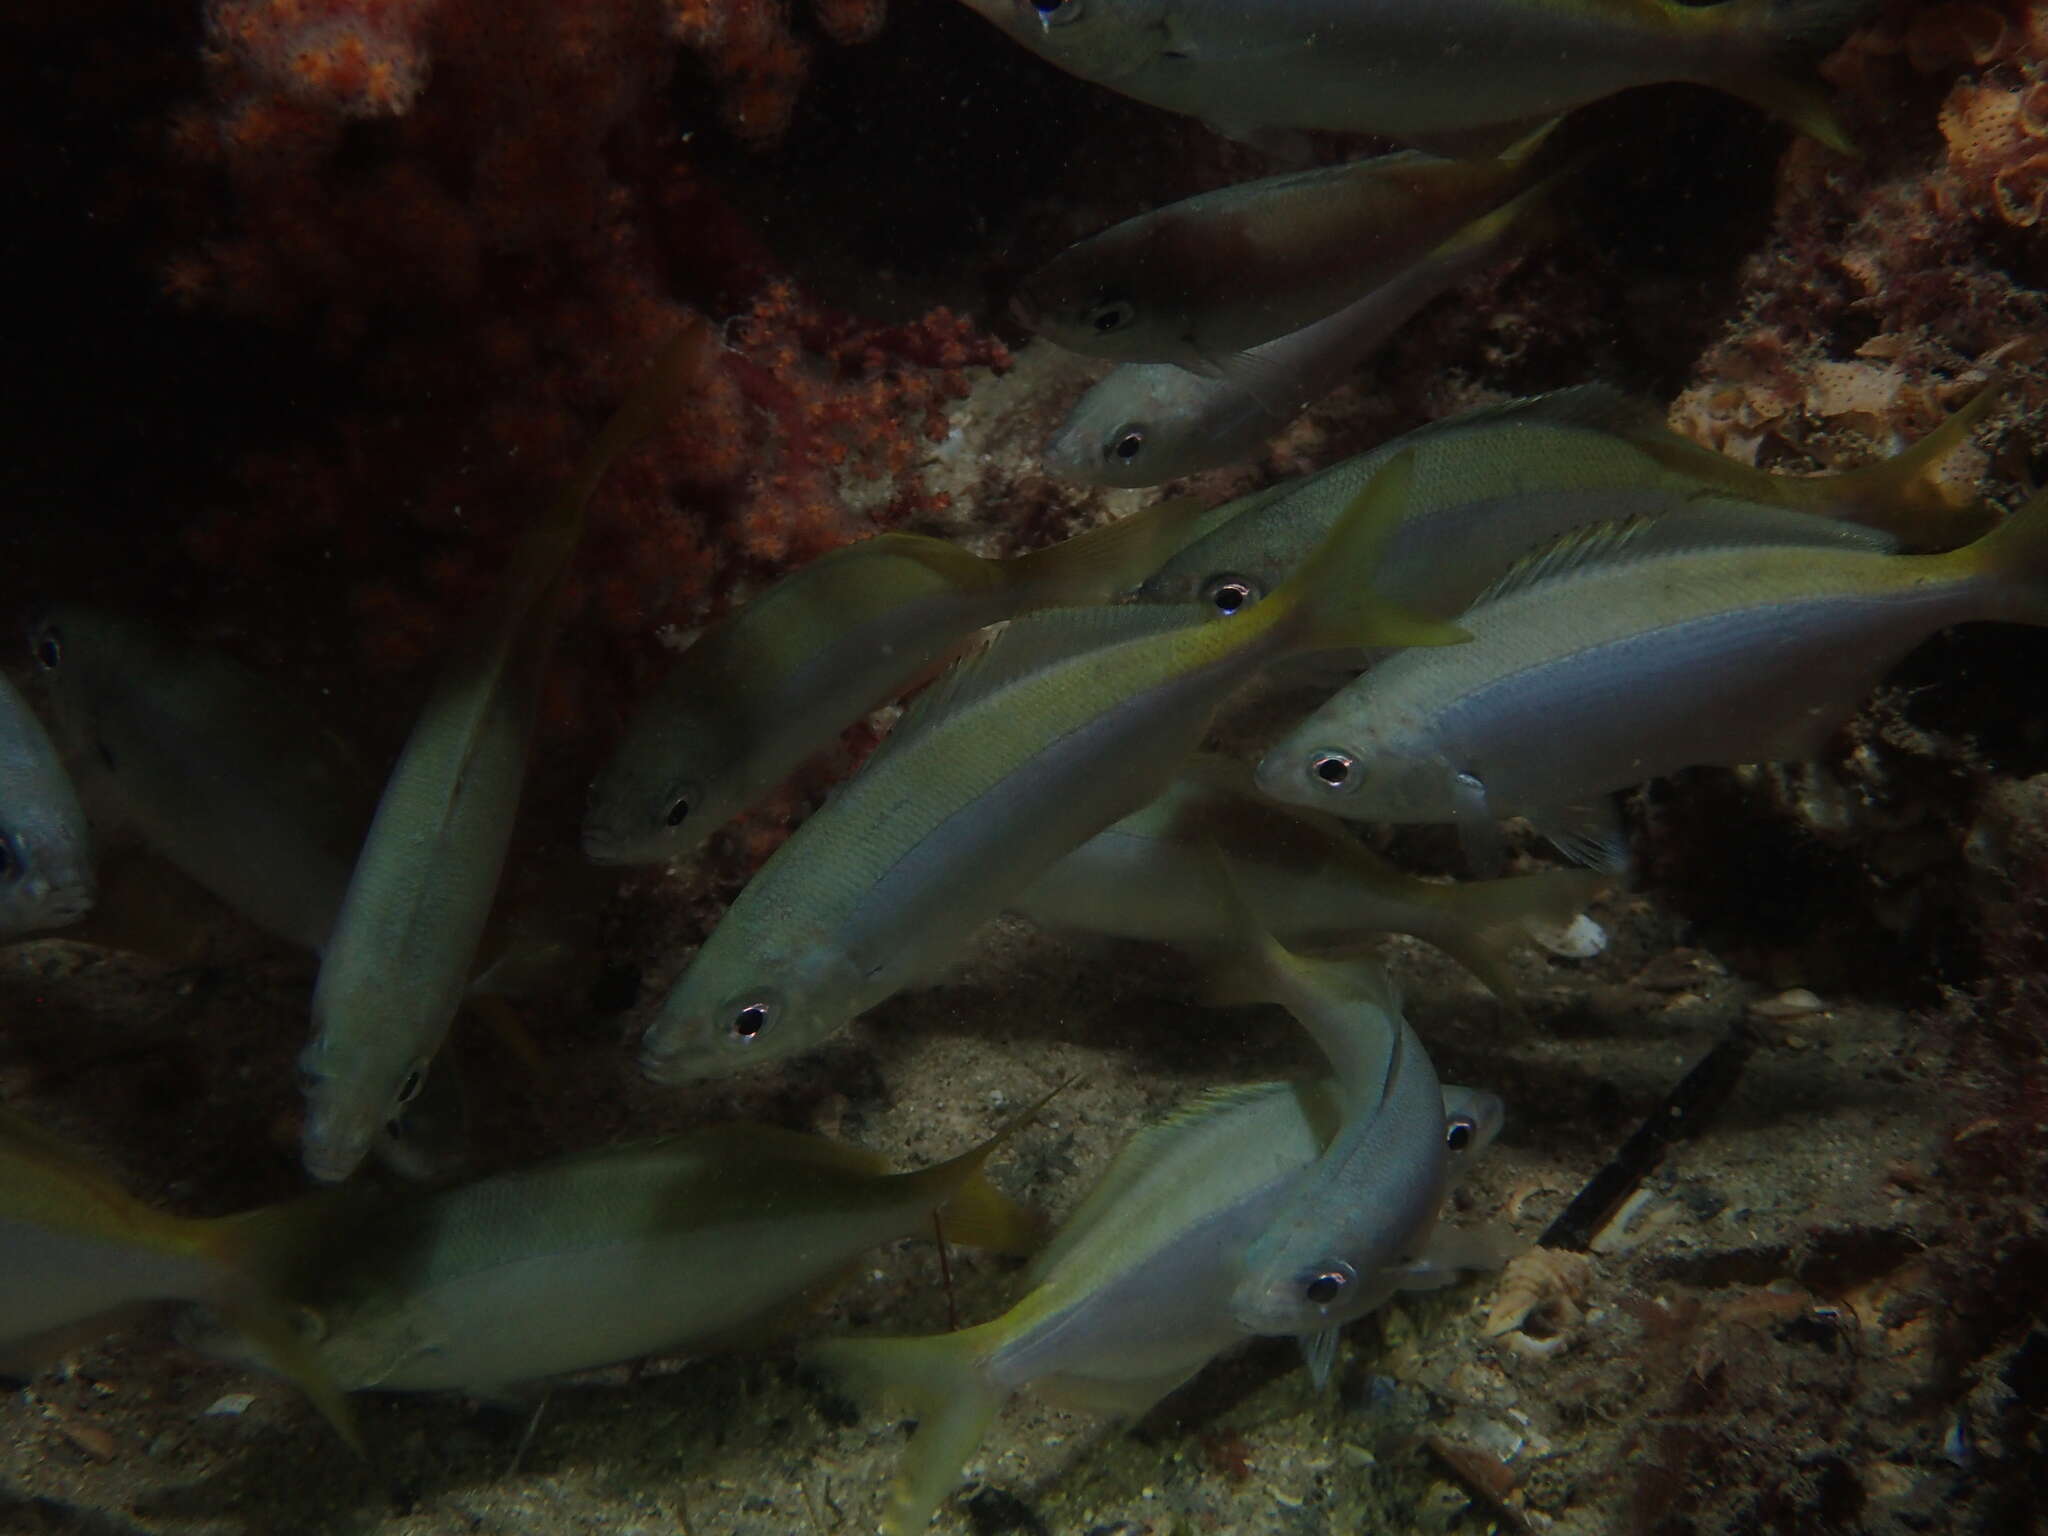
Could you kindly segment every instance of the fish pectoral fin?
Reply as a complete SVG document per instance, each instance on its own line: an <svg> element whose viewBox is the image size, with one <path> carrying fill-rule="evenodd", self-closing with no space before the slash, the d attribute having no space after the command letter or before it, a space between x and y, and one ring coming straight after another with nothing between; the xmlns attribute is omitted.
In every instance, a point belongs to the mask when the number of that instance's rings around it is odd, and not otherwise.
<svg viewBox="0 0 2048 1536"><path fill-rule="evenodd" d="M1319 1390L1325 1388L1331 1379L1339 1351L1342 1331L1340 1327L1331 1327L1298 1336L1297 1340L1313 1385Z"/></svg>
<svg viewBox="0 0 2048 1536"><path fill-rule="evenodd" d="M1203 361L1226 383L1244 392L1264 414L1281 424L1290 422L1312 403L1311 393L1294 371L1253 351L1202 353Z"/></svg>
<svg viewBox="0 0 2048 1536"><path fill-rule="evenodd" d="M1592 869L1622 875L1631 868L1632 856L1626 831L1613 798L1604 795L1587 802L1564 805L1527 815L1532 825L1572 861Z"/></svg>

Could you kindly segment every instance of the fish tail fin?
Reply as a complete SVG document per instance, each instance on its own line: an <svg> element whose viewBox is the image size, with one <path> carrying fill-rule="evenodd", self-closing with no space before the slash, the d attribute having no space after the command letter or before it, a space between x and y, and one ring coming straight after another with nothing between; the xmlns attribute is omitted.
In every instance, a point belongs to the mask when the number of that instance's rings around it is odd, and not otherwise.
<svg viewBox="0 0 2048 1536"><path fill-rule="evenodd" d="M941 1213L942 1229L947 1240L1007 1253L1028 1254L1040 1245L1046 1233L1041 1218L994 1187L985 1176L984 1167L994 1154L1037 1118L1047 1103L1067 1086L1065 1080L1018 1115L992 1137L958 1157L902 1176Z"/></svg>
<svg viewBox="0 0 2048 1536"><path fill-rule="evenodd" d="M1574 154L1558 167L1459 229L1435 248L1427 259L1433 263L1486 260L1505 254L1527 242L1539 241L1561 231L1562 220L1556 206L1556 192L1593 161L1590 154Z"/></svg>
<svg viewBox="0 0 2048 1536"><path fill-rule="evenodd" d="M1512 944L1528 938L1530 923L1562 928L1570 924L1612 879L1598 871L1557 870L1496 880L1468 882L1446 888L1446 908L1455 920L1447 933L1430 935L1431 941L1475 975L1509 1009L1520 1012L1508 958Z"/></svg>
<svg viewBox="0 0 2048 1536"><path fill-rule="evenodd" d="M1721 67L1703 73L1700 82L1724 90L1822 144L1854 159L1862 153L1838 118L1824 88L1810 77L1814 59L1838 45L1873 7L1873 0L1729 0L1728 4L1711 6L1666 5L1667 13L1681 13L1683 25L1713 29L1728 46Z"/></svg>
<svg viewBox="0 0 2048 1536"><path fill-rule="evenodd" d="M1073 606L1108 601L1137 586L1182 545L1196 521L1209 510L1198 497L1182 497L1165 500L1047 547L1030 551L1002 563L1006 582L1020 599L1034 606Z"/></svg>
<svg viewBox="0 0 2048 1536"><path fill-rule="evenodd" d="M1787 479L1801 501L1812 499L1832 507L1848 506L1853 519L1897 536L1907 546L1917 548L1949 547L1984 534L1988 520L1986 504L1976 500L1958 508L1946 497L1934 472L1971 439L1973 432L2007 399L2007 380L1995 377L1943 422L1904 451L1869 466L1834 475Z"/></svg>
<svg viewBox="0 0 2048 1536"><path fill-rule="evenodd" d="M226 1321L243 1334L267 1366L297 1386L354 1452L367 1458L367 1451L346 1393L319 1360L316 1347L298 1325L302 1312L283 1294L288 1278L302 1269L318 1246L332 1240L342 1224L336 1218L367 1205L357 1193L317 1194L226 1217L194 1222L195 1245L215 1262L222 1276L220 1293L206 1300Z"/></svg>
<svg viewBox="0 0 2048 1536"><path fill-rule="evenodd" d="M1398 455L1373 475L1338 519L1331 533L1303 562L1292 577L1261 604L1231 622L1290 626L1293 647L1304 651L1464 643L1472 637L1458 626L1411 613L1376 596L1376 571L1408 508L1414 473L1412 448Z"/></svg>
<svg viewBox="0 0 2048 1536"><path fill-rule="evenodd" d="M1996 594L1981 618L2036 625L2048 625L2048 489L2043 489L1975 543L1943 555L1927 557L1965 575L1973 575L1989 580Z"/></svg>
<svg viewBox="0 0 2048 1536"><path fill-rule="evenodd" d="M951 1490L1009 1394L986 1381L979 1352L992 1324L955 1333L919 1338L826 1341L804 1351L807 1358L853 1396L872 1405L887 1404L913 1413L919 1422L891 1491L880 1529L888 1536L913 1536L923 1530Z"/></svg>

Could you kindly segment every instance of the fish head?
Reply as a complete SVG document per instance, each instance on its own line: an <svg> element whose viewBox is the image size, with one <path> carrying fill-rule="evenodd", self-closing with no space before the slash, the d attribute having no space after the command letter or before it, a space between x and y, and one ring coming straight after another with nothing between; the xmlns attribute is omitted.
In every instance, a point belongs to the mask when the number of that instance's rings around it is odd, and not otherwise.
<svg viewBox="0 0 2048 1536"><path fill-rule="evenodd" d="M1447 1085L1443 1089L1445 1116L1445 1145L1454 1179L1470 1166L1473 1160L1491 1146L1504 1124L1505 1104L1497 1095L1473 1088Z"/></svg>
<svg viewBox="0 0 2048 1536"><path fill-rule="evenodd" d="M1070 263L1057 259L1025 282L1011 302L1018 321L1067 351L1120 361L1156 360L1161 347L1169 344L1155 334L1159 329L1138 291L1117 279L1103 280L1090 273L1069 271Z"/></svg>
<svg viewBox="0 0 2048 1536"><path fill-rule="evenodd" d="M1257 790L1273 800L1321 810L1349 819L1409 823L1451 822L1456 817L1455 776L1435 755L1386 742L1375 724L1350 727L1312 717L1308 724L1265 754L1254 773Z"/></svg>
<svg viewBox="0 0 2048 1536"><path fill-rule="evenodd" d="M1122 488L1144 488L1212 466L1196 452L1191 423L1200 424L1199 405L1212 391L1214 382L1169 364L1137 363L1121 365L1085 394L1047 443L1042 459L1049 473L1085 483Z"/></svg>
<svg viewBox="0 0 2048 1536"><path fill-rule="evenodd" d="M306 1103L301 1159L309 1176L322 1183L341 1183L353 1174L381 1136L403 1137L403 1111L422 1091L432 1059L408 1045L376 1038L374 1031L355 1030L347 1041L322 1029L302 1053L297 1068Z"/></svg>
<svg viewBox="0 0 2048 1536"><path fill-rule="evenodd" d="M10 820L0 823L0 932L32 928L55 928L75 922L92 909L97 891L89 852L75 830L54 822L47 825Z"/></svg>
<svg viewBox="0 0 2048 1536"><path fill-rule="evenodd" d="M635 754L628 743L592 784L581 835L584 854L600 864L647 864L684 856L743 807L712 803L719 798L693 772L680 772L667 754Z"/></svg>
<svg viewBox="0 0 2048 1536"><path fill-rule="evenodd" d="M1249 1277L1236 1288L1228 1304L1232 1317L1249 1332L1258 1336L1279 1337L1311 1333L1344 1325L1376 1309L1390 1297L1396 1287L1391 1277L1372 1270L1362 1271L1348 1259L1334 1252L1311 1260L1271 1280Z"/></svg>
<svg viewBox="0 0 2048 1536"><path fill-rule="evenodd" d="M858 1012L860 977L848 958L823 945L781 958L771 946L717 945L715 936L671 994L642 1046L642 1068L654 1081L670 1083L728 1075L793 1056L821 1042Z"/></svg>
<svg viewBox="0 0 2048 1536"><path fill-rule="evenodd" d="M1165 0L964 0L969 7L1025 47L1082 79L1113 81L1148 66L1163 50L1166 38L1161 22Z"/></svg>

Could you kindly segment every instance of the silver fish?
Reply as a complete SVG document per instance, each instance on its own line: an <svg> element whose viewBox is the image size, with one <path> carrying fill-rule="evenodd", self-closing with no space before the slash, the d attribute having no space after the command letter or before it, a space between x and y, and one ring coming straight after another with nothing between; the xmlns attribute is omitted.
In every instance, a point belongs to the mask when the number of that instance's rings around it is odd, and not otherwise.
<svg viewBox="0 0 2048 1536"><path fill-rule="evenodd" d="M5 677L0 675L0 938L61 927L82 917L93 906L96 890L88 827L81 806L51 740L30 705Z"/></svg>
<svg viewBox="0 0 2048 1536"><path fill-rule="evenodd" d="M319 1370L346 1390L505 1392L515 1386L675 1348L710 1348L742 1331L772 1333L842 1283L860 1254L887 1242L932 1234L935 1211L949 1240L1021 1253L1036 1245L1037 1222L988 1183L981 1168L1008 1132L947 1163L897 1174L877 1155L816 1136L765 1127L728 1126L570 1156L438 1191L353 1201L325 1231L308 1231L283 1207L278 1231L267 1231L265 1212L245 1219L244 1242L263 1251L284 1292L300 1305ZM232 1340L194 1324L187 1340L216 1353L244 1356Z"/></svg>
<svg viewBox="0 0 2048 1536"><path fill-rule="evenodd" d="M215 650L170 639L138 621L81 605L57 603L42 610L29 625L32 656L50 692L58 734L154 850L260 928L316 952L326 946L376 794L374 777L360 755L295 693Z"/></svg>
<svg viewBox="0 0 2048 1536"><path fill-rule="evenodd" d="M1000 1318L938 1337L831 1341L808 1353L858 1395L908 1407L921 1422L881 1523L890 1536L922 1531L1009 1396L1027 1387L1058 1405L1134 1417L1247 1336L1228 1306L1242 1273L1241 1257L1328 1144L1343 1114L1332 1084L1271 1084L1215 1091L1132 1139L1032 1266L1029 1293ZM1440 1284L1442 1267L1426 1258L1418 1271L1426 1285Z"/></svg>
<svg viewBox="0 0 2048 1536"><path fill-rule="evenodd" d="M1129 606L1046 612L1014 621L984 653L940 679L857 777L778 849L726 912L648 1028L642 1066L662 1081L727 1073L807 1049L901 988L937 977L971 931L1065 853L1160 792L1227 694L1274 661L1378 635L1383 643L1455 643L1459 633L1445 625L1417 626L1372 599L1358 581L1399 512L1406 482L1382 476L1287 587L1229 624L1165 607Z"/></svg>
<svg viewBox="0 0 2048 1536"><path fill-rule="evenodd" d="M509 848L543 676L560 619L560 599L591 494L614 459L649 433L706 364L709 328L698 320L665 352L649 381L615 413L570 484L521 539L494 605L454 647L390 775L357 859L315 984L312 1036L299 1061L307 1103L301 1155L309 1175L335 1183L353 1174L378 1135L418 1093L464 994Z"/></svg>
<svg viewBox="0 0 2048 1536"><path fill-rule="evenodd" d="M1085 394L1048 441L1042 459L1048 472L1085 483L1129 488L1147 486L1255 457L1262 445L1335 387L1425 305L1491 262L1527 233L1521 226L1537 209L1548 182L1480 219L1346 308L1307 327L1239 354L1225 375L1205 376L1165 362L1120 365Z"/></svg>
<svg viewBox="0 0 2048 1536"><path fill-rule="evenodd" d="M1412 933L1455 957L1504 999L1513 995L1506 946L1534 923L1560 927L1585 908L1604 881L1584 871L1551 871L1508 879L1442 884L1408 876L1369 852L1340 822L1279 807L1253 792L1250 768L1214 754L1198 754L1160 797L1066 855L1009 905L1039 925L1172 944L1204 955L1230 951L1244 942L1244 921L1209 878L1215 850L1225 856L1245 902L1282 944L1303 951L1353 951L1371 934Z"/></svg>
<svg viewBox="0 0 2048 1536"><path fill-rule="evenodd" d="M1274 798L1376 822L1439 822L1523 813L1570 848L1589 804L1609 792L1691 766L1811 759L1882 674L1919 641L1946 625L1977 620L2048 624L2048 495L2044 493L1979 541L1945 555L1909 556L1797 547L1731 547L1627 557L1634 524L1576 535L1518 569L1464 619L1479 639L1444 666L1420 667L1394 656L1349 686L1269 752L1256 770L1259 787Z"/></svg>
<svg viewBox="0 0 2048 1536"><path fill-rule="evenodd" d="M683 855L758 800L865 714L903 693L963 649L980 629L1030 610L1107 601L1129 590L1208 518L1193 502L1163 502L1051 546L1004 560L985 559L941 539L887 533L834 552L787 577L706 629L634 715L612 760L593 783L582 837L586 855L603 863L652 862Z"/></svg>
<svg viewBox="0 0 2048 1536"><path fill-rule="evenodd" d="M1673 433L1655 408L1596 384L1486 407L1434 422L1288 485L1193 538L1146 580L1139 595L1150 602L1206 601L1229 613L1261 598L1323 537L1331 519L1396 453L1413 453L1415 484L1409 510L1377 574L1381 596L1436 617L1455 617L1527 555L1578 527L1685 512L1694 520L1669 529L1674 545L1735 536L1754 543L1835 544L1884 552L1904 541L1938 548L1982 526L1927 503L1925 476L1962 444L2000 397L1988 389L1909 450L1863 469L1811 478L1767 473L1729 460Z"/></svg>
<svg viewBox="0 0 2048 1536"><path fill-rule="evenodd" d="M1831 45L1867 7L1866 0L1736 0L1698 8L1656 0L1307 0L1255 5L1238 0L965 0L1019 43L1070 73L1156 106L1203 118L1226 133L1262 129L1316 129L1372 133L1456 153L1494 153L1536 123L1633 86L1684 80L1712 86L1758 105L1832 147L1848 145L1818 88L1795 76L1785 58Z"/></svg>
<svg viewBox="0 0 2048 1536"><path fill-rule="evenodd" d="M1327 318L1395 279L1527 181L1527 161L1549 125L1507 158L1459 161L1406 151L1237 184L1150 211L1075 244L1027 278L1012 303L1023 323L1067 350L1127 363L1170 363L1203 375L1229 377L1239 354Z"/></svg>

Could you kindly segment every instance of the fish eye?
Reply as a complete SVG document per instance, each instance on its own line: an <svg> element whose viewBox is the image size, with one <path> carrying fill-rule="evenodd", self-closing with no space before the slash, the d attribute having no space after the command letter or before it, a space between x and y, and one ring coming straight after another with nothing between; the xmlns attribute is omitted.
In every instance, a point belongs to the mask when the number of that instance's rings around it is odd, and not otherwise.
<svg viewBox="0 0 2048 1536"><path fill-rule="evenodd" d="M1068 24L1079 19L1083 9L1083 0L1023 0L1024 6L1033 13L1042 26L1049 27Z"/></svg>
<svg viewBox="0 0 2048 1536"><path fill-rule="evenodd" d="M407 1074L398 1091L397 1103L402 1106L409 1103L417 1097L423 1085L424 1075L422 1069L416 1067Z"/></svg>
<svg viewBox="0 0 2048 1536"><path fill-rule="evenodd" d="M63 649L61 635L56 626L46 628L36 637L33 647L33 652L36 662L45 671L55 671L62 661Z"/></svg>
<svg viewBox="0 0 2048 1536"><path fill-rule="evenodd" d="M1310 760L1309 767L1311 775L1324 787L1334 790L1350 788L1357 765L1352 755L1333 749L1326 749L1316 753Z"/></svg>
<svg viewBox="0 0 2048 1536"><path fill-rule="evenodd" d="M732 1017L730 1028L733 1038L743 1043L751 1043L758 1038L771 1020L771 1009L766 1003L752 1002L738 1009Z"/></svg>
<svg viewBox="0 0 2048 1536"><path fill-rule="evenodd" d="M1316 1272L1307 1279L1302 1292L1304 1299L1313 1306L1326 1306L1339 1298L1356 1278L1355 1272L1349 1264L1338 1262Z"/></svg>
<svg viewBox="0 0 2048 1536"><path fill-rule="evenodd" d="M1145 443L1145 431L1136 424L1126 424L1110 436L1105 455L1125 465L1131 464L1143 450Z"/></svg>
<svg viewBox="0 0 2048 1536"><path fill-rule="evenodd" d="M1232 615L1258 598L1260 594L1254 584L1245 578L1224 573L1212 578L1202 588L1201 596L1225 616Z"/></svg>
<svg viewBox="0 0 2048 1536"><path fill-rule="evenodd" d="M687 797L678 797L670 806L665 817L665 824L671 828L679 827L690 813L690 803Z"/></svg>
<svg viewBox="0 0 2048 1536"><path fill-rule="evenodd" d="M1137 313L1135 304L1127 298L1115 296L1102 299L1088 311L1086 318L1088 324L1097 335L1108 336L1126 327L1135 320Z"/></svg>
<svg viewBox="0 0 2048 1536"><path fill-rule="evenodd" d="M1462 1115L1453 1116L1446 1125L1445 1142L1447 1150L1453 1153L1461 1152L1470 1147L1476 1134L1476 1124L1470 1116Z"/></svg>

